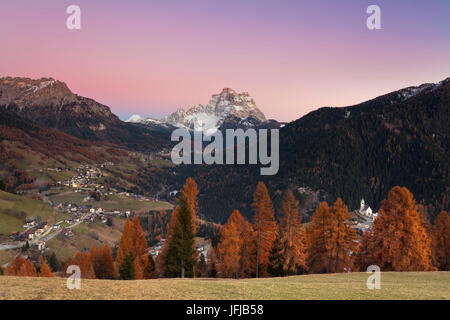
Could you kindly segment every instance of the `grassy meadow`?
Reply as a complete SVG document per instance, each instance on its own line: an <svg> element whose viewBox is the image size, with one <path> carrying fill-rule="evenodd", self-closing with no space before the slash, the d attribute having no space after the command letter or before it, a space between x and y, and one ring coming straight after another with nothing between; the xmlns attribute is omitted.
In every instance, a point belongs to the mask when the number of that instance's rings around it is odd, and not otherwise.
<svg viewBox="0 0 450 320"><path fill-rule="evenodd" d="M342 300L357 299L427 299L450 300L450 272L387 272L381 274L381 290L368 290L366 286L367 274L363 273L308 275L279 278L251 279L238 280L226 279L162 279L129 281L107 280L82 280L80 290L68 290L66 285L67 278L28 278L0 276L0 299L148 299L152 300L163 299L211 300L216 299L268 299L272 300L283 299L292 300L315 299L338 299Z"/></svg>
<svg viewBox="0 0 450 320"><path fill-rule="evenodd" d="M55 210L48 204L40 200L36 200L13 194L0 191L0 239L6 240L11 232L19 230L20 231L24 229L22 227L25 220L22 216L22 211L24 216L29 217L35 217L40 216L42 221L46 221L52 224L55 220L58 221L67 216Z"/></svg>

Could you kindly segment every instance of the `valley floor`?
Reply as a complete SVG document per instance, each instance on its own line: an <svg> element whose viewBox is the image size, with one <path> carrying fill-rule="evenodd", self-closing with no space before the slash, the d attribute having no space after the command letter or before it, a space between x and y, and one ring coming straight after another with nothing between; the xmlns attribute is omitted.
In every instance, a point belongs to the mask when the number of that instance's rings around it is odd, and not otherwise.
<svg viewBox="0 0 450 320"><path fill-rule="evenodd" d="M269 299L389 299L450 299L450 272L387 272L381 274L381 290L369 290L366 286L366 282L369 275L364 273L310 275L276 278L235 280L227 279L163 279L128 281L100 280L82 280L80 290L71 290L67 289L65 278L31 278L0 276L0 299L133 299L165 299L169 300L180 299L194 300L199 299Z"/></svg>

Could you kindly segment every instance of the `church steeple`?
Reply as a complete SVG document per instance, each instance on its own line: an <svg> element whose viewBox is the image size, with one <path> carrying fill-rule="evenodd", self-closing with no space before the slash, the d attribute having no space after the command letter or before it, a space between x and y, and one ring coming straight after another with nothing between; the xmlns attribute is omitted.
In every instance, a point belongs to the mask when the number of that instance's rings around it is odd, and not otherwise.
<svg viewBox="0 0 450 320"><path fill-rule="evenodd" d="M363 198L361 200L360 210L363 211L365 206L365 202Z"/></svg>

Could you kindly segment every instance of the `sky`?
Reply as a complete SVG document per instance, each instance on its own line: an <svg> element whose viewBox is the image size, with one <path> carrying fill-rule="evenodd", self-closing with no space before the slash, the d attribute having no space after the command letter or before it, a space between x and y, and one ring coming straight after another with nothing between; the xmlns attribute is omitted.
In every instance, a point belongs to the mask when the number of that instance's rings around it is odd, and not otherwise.
<svg viewBox="0 0 450 320"><path fill-rule="evenodd" d="M206 104L212 95L228 87L240 92L249 92L266 117L283 121L294 120L322 106L345 106L355 104L398 89L427 82L437 82L450 76L450 1L446 0L338 0L270 0L138 0L130 1L98 0L16 0L0 2L0 76L52 77L65 82L74 93L89 97L109 106L115 114L124 119L133 114L159 118L181 107L186 109L198 103ZM67 6L77 4L81 9L81 30L69 30L66 26ZM367 6L377 4L381 10L381 30L369 30L366 26Z"/></svg>

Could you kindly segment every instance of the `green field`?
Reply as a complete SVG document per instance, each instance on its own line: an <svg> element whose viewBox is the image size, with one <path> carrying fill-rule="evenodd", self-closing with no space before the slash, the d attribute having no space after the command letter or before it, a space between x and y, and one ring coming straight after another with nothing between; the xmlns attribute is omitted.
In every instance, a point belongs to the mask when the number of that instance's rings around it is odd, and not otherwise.
<svg viewBox="0 0 450 320"><path fill-rule="evenodd" d="M55 202L63 202L74 203L80 205L84 205L103 208L105 210L127 210L142 211L142 212L154 210L170 210L174 206L167 202L161 201L153 201L137 200L132 198L119 195L109 195L107 199L99 201L92 200L85 202L82 200L87 196L86 194L78 193L71 191L66 191L61 193L49 196L49 199Z"/></svg>
<svg viewBox="0 0 450 320"><path fill-rule="evenodd" d="M309 299L440 299L450 300L450 272L421 272L401 273L387 272L381 274L381 290L368 290L366 286L367 273L312 275L297 276L282 278L251 279L241 280L219 279L164 279L129 281L97 280L82 280L80 290L67 290L65 278L24 278L1 276L0 281L0 299L182 299L193 300L204 299L208 300L215 299L287 299L292 300Z"/></svg>
<svg viewBox="0 0 450 320"><path fill-rule="evenodd" d="M22 231L25 220L24 216L29 217L36 217L40 216L42 221L46 221L52 224L56 218L56 222L67 216L55 210L48 204L40 200L36 200L13 194L0 191L0 237L4 238L9 236L14 231Z"/></svg>

